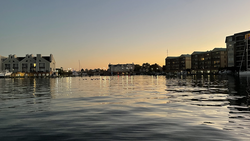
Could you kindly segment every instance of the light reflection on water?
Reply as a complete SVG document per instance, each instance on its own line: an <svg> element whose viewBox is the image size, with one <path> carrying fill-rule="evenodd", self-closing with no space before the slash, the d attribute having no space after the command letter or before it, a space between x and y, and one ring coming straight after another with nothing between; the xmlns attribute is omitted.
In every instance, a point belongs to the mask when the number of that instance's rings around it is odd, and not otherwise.
<svg viewBox="0 0 250 141"><path fill-rule="evenodd" d="M213 75L209 76L194 76L169 78L164 76L120 76L80 77L72 77L49 79L45 78L29 79L25 78L15 79L0 79L0 139L7 140L202 140L248 140L249 136L250 115L249 98L248 93L249 89L250 77L216 76Z"/></svg>

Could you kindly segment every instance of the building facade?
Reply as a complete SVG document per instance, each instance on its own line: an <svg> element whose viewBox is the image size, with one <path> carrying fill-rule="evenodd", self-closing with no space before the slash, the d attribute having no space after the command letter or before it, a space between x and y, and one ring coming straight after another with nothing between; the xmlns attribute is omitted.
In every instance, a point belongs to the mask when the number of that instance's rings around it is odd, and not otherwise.
<svg viewBox="0 0 250 141"><path fill-rule="evenodd" d="M112 65L114 64L109 64L109 69L112 75L113 72L114 73L118 73L133 72L134 70L134 63L130 64L118 64Z"/></svg>
<svg viewBox="0 0 250 141"><path fill-rule="evenodd" d="M3 67L3 63L2 62L8 57L1 56L0 54L0 72L4 71Z"/></svg>
<svg viewBox="0 0 250 141"><path fill-rule="evenodd" d="M237 70L250 70L250 60L249 56L250 50L249 52L249 47L250 41L249 43L250 37L250 31L244 31L246 32L235 33L234 35L228 36L226 38L225 42L227 46L228 56L228 67L233 67Z"/></svg>
<svg viewBox="0 0 250 141"><path fill-rule="evenodd" d="M170 56L166 58L165 61L165 66L166 72L174 72L179 71L176 69L176 65L175 65L178 61L179 63L179 58L177 57Z"/></svg>
<svg viewBox="0 0 250 141"><path fill-rule="evenodd" d="M191 54L191 58L192 66L191 64L192 73L216 73L221 69L226 68L228 64L227 60L227 49L225 48L214 48L213 50L209 51L195 51Z"/></svg>
<svg viewBox="0 0 250 141"><path fill-rule="evenodd" d="M191 55L185 54L180 55L182 56L175 57L171 57L171 56L166 58L165 61L165 68L166 72L180 72L185 71L189 69L191 69Z"/></svg>
<svg viewBox="0 0 250 141"><path fill-rule="evenodd" d="M234 59L235 61L234 54L234 44L235 46L234 36L230 36L226 37L226 42L225 40L228 54L228 67L234 67Z"/></svg>
<svg viewBox="0 0 250 141"><path fill-rule="evenodd" d="M3 70L8 70L11 72L55 72L56 70L56 63L54 58L52 54L49 55L51 56L41 56L41 54L37 54L37 55L35 58L32 54L28 54L24 57L18 57L15 55L10 55L2 62Z"/></svg>
<svg viewBox="0 0 250 141"><path fill-rule="evenodd" d="M194 51L191 55L191 69L194 70L199 71L204 69L204 63L206 57L206 61L210 59L210 55L208 54L205 55L206 52L202 52Z"/></svg>

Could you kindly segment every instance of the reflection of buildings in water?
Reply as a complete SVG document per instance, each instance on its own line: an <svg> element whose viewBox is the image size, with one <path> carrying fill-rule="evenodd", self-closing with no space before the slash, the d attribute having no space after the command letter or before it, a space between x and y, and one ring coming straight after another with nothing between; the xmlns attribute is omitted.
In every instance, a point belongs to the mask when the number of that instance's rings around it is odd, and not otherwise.
<svg viewBox="0 0 250 141"><path fill-rule="evenodd" d="M51 100L53 97L52 91L55 85L52 79L43 78L39 78L37 79L30 79L30 81L26 84L29 86L32 88L33 88L32 95L34 96L33 99L33 103L32 107L33 111L44 111L49 109ZM29 80L28 78L27 80ZM52 84L51 82L52 80Z"/></svg>
<svg viewBox="0 0 250 141"><path fill-rule="evenodd" d="M78 81L73 81L79 79L76 77L60 77L58 78L50 78L51 80L50 79L51 91L51 97L54 98L61 96L72 96L74 88L78 87L80 84L80 82Z"/></svg>
<svg viewBox="0 0 250 141"><path fill-rule="evenodd" d="M152 82L152 85L158 85L158 75L154 76L152 74L151 78Z"/></svg>
<svg viewBox="0 0 250 141"><path fill-rule="evenodd" d="M16 107L25 106L27 110L31 110L32 112L37 111L45 110L49 107L52 96L52 90L54 86L53 80L52 79L40 78L17 78L13 79L1 79L0 82L0 99L5 101L6 100L13 100L11 101L6 102L6 104L11 104L8 106L12 107Z"/></svg>
<svg viewBox="0 0 250 141"><path fill-rule="evenodd" d="M108 83L107 85L110 87L114 87L114 86L118 87L122 86L124 88L134 84L134 76L125 75L119 76L120 75L116 76L110 76L108 77L104 76L100 77L100 85L101 83L103 88L104 85L102 85Z"/></svg>
<svg viewBox="0 0 250 141"><path fill-rule="evenodd" d="M58 83L58 78L52 78L48 79L50 80L50 86L49 84L50 88L49 90L50 90L51 99L52 97L54 100L55 96L55 90L56 86Z"/></svg>
<svg viewBox="0 0 250 141"><path fill-rule="evenodd" d="M244 80L240 83L244 86L245 89L246 101L246 106L250 107L249 106L250 102L250 76L246 76L244 77L240 77L240 80ZM250 108L248 109L249 111L250 109ZM245 83L245 87L244 85Z"/></svg>
<svg viewBox="0 0 250 141"><path fill-rule="evenodd" d="M250 85L250 77L248 77L228 76L228 83L229 95L228 100L230 104L227 108L229 109L229 117L228 122L225 127L226 129L235 130L235 129L230 129L233 127L240 127L236 129L243 133L244 133L247 128L249 129L250 119L249 113L250 109L249 104L249 98L248 94Z"/></svg>

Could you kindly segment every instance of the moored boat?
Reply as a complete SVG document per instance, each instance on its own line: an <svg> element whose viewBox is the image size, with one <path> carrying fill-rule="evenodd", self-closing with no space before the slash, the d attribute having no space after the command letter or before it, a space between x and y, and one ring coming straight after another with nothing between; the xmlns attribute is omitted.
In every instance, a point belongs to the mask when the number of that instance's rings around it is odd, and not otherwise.
<svg viewBox="0 0 250 141"><path fill-rule="evenodd" d="M250 77L250 71L239 71L239 75L241 76L245 76L249 75Z"/></svg>
<svg viewBox="0 0 250 141"><path fill-rule="evenodd" d="M7 70L3 72L0 72L0 78L9 77L11 76L12 72L10 72Z"/></svg>

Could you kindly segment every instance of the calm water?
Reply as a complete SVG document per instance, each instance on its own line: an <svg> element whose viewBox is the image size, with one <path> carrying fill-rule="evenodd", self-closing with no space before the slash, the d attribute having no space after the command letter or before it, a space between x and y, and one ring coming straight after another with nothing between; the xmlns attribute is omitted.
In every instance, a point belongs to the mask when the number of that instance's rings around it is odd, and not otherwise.
<svg viewBox="0 0 250 141"><path fill-rule="evenodd" d="M0 79L0 141L17 140L22 140L26 141L33 140L127 140L188 140L192 141L209 140L223 141L228 140L233 141L250 140L250 109L249 105L250 99L247 93L250 92L250 77L214 76L205 76L198 77L192 76L185 78L167 78L164 76L118 76L107 77L103 76L101 77L91 77L57 78L53 79L41 78L31 79L27 78L11 79Z"/></svg>

